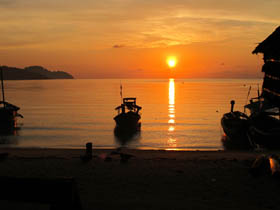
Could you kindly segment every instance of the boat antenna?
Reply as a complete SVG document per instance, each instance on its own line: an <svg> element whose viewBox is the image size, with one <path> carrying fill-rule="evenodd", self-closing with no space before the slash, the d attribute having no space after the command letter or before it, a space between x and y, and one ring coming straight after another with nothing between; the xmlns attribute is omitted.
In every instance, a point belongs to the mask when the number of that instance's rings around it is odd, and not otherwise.
<svg viewBox="0 0 280 210"><path fill-rule="evenodd" d="M248 100L251 90L251 86L250 85L247 96L245 103L246 104Z"/></svg>
<svg viewBox="0 0 280 210"><path fill-rule="evenodd" d="M122 92L122 84L120 80L120 90L121 102L122 104L122 97L123 99Z"/></svg>
<svg viewBox="0 0 280 210"><path fill-rule="evenodd" d="M250 85L246 99L245 104L246 105L250 94L251 88L251 87ZM245 111L245 105L244 107L244 113Z"/></svg>
<svg viewBox="0 0 280 210"><path fill-rule="evenodd" d="M3 74L3 69L4 68L0 67L1 71L1 79L2 93L2 98L4 106L5 108L5 100L4 87Z"/></svg>

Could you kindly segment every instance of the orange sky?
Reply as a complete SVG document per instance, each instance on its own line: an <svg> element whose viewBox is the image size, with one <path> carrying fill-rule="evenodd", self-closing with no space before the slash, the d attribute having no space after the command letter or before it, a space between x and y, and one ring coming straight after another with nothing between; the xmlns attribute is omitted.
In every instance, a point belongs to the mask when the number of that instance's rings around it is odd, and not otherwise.
<svg viewBox="0 0 280 210"><path fill-rule="evenodd" d="M85 0L81 1L71 0L0 0L0 65L19 67L34 65L41 65L51 70L63 70L72 74L77 78L167 78L171 76L176 78L219 77L261 77L262 57L250 54L255 46L273 32L280 22L279 10L280 6L280 0L242 0L178 0L168 1L152 0L148 1L138 0L109 0L99 1ZM166 56L177 56L178 63L175 69L170 72L166 63Z"/></svg>

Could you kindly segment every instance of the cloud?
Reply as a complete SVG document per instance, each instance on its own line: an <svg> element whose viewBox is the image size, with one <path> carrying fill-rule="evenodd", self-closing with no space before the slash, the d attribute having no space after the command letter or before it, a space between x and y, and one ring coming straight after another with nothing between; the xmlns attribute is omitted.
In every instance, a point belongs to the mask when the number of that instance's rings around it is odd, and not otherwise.
<svg viewBox="0 0 280 210"><path fill-rule="evenodd" d="M43 42L55 39L73 40L69 45L75 42L78 47L88 48L93 46L96 48L122 48L128 46L132 48L152 48L179 45L184 45L195 42L206 42L226 40L243 40L255 42L262 41L255 38L265 31L271 31L271 28L279 24L280 18L278 12L280 5L280 0L269 0L265 1L257 0L230 0L226 1L222 0L176 0L172 1L152 0L148 1L132 0L117 0L99 1L85 0L81 2L74 0L0 0L0 29L2 34L7 34L4 38L0 33L0 39L4 42L13 44L9 35L16 37L14 44L18 43L18 39L22 39L24 43L30 42L33 38ZM10 32L16 28L23 28L27 32L17 33ZM112 45L112 43L126 43L126 46L119 44ZM56 26L54 30L49 30L49 26Z"/></svg>
<svg viewBox="0 0 280 210"><path fill-rule="evenodd" d="M112 46L114 47L112 48L124 48L126 46L121 44L117 44Z"/></svg>

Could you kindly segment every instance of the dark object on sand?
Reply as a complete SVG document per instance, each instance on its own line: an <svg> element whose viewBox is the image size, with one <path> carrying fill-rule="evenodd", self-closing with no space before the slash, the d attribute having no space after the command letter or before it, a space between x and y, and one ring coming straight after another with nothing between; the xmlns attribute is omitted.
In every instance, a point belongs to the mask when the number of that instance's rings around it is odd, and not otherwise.
<svg viewBox="0 0 280 210"><path fill-rule="evenodd" d="M252 165L251 170L250 168L250 172L253 176L257 177L258 176L264 175L267 175L271 174L270 163L268 158L264 155L257 157L256 159Z"/></svg>
<svg viewBox="0 0 280 210"><path fill-rule="evenodd" d="M116 107L116 110L118 110L118 115L114 117L114 119L116 123L116 127L115 132L120 133L134 132L140 130L141 126L141 124L139 121L141 117L139 113L139 112L142 108L136 104L136 98L123 98L123 102L120 106Z"/></svg>
<svg viewBox="0 0 280 210"><path fill-rule="evenodd" d="M63 209L74 210L81 210L83 209L81 204L76 182L73 178L60 178L50 179L36 178L4 177L0 177L0 184L1 188L0 193L0 200L18 201L39 203L50 204L51 206L50 210L59 210Z"/></svg>
<svg viewBox="0 0 280 210"><path fill-rule="evenodd" d="M4 83L3 78L3 71L1 67L1 79L2 97L2 101L0 101L0 105L2 105L2 107L0 107L0 132L3 133L17 128L17 117L22 117L23 119L23 116L17 112L20 108L16 106L5 101Z"/></svg>
<svg viewBox="0 0 280 210"><path fill-rule="evenodd" d="M92 143L90 142L89 141L86 145L86 156L93 158L92 157Z"/></svg>
<svg viewBox="0 0 280 210"><path fill-rule="evenodd" d="M82 161L86 162L92 159L92 143L90 142L89 141L86 145L86 151L85 155L81 155L80 157Z"/></svg>
<svg viewBox="0 0 280 210"><path fill-rule="evenodd" d="M272 176L276 178L280 178L280 169L279 158L275 155L271 155L269 158L270 167Z"/></svg>
<svg viewBox="0 0 280 210"><path fill-rule="evenodd" d="M129 161L128 160L136 156L128 154L122 153L120 153L120 159L121 157L120 161L121 163L125 163Z"/></svg>

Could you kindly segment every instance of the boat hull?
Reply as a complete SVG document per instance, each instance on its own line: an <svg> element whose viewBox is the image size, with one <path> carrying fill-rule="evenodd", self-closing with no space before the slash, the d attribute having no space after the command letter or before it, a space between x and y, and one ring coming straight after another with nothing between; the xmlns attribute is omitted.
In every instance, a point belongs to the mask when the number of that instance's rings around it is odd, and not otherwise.
<svg viewBox="0 0 280 210"><path fill-rule="evenodd" d="M230 112L225 114L224 114L221 120L221 124L224 131L227 136L231 138L242 138L245 136L249 126L249 119L244 113L238 112Z"/></svg>
<svg viewBox="0 0 280 210"><path fill-rule="evenodd" d="M14 110L7 109L5 108L1 108L0 111L0 130L2 130L15 129L17 126L17 112Z"/></svg>
<svg viewBox="0 0 280 210"><path fill-rule="evenodd" d="M222 142L225 148L230 149L248 149L252 146L248 138L247 133L250 123L248 116L241 112L237 111L233 112L231 112L224 114L221 120L221 124L224 132L225 134L222 138Z"/></svg>
<svg viewBox="0 0 280 210"><path fill-rule="evenodd" d="M140 130L141 126L141 123L139 122L140 118L141 118L139 114L132 112L128 112L126 113L122 113L117 115L114 119L116 123L116 126L117 130L125 132L125 131L130 132L130 131L133 132Z"/></svg>
<svg viewBox="0 0 280 210"><path fill-rule="evenodd" d="M262 115L252 120L253 122L252 124L248 130L248 135L250 139L260 146L263 147L270 149L279 149L280 147L280 120L270 116L266 116Z"/></svg>

